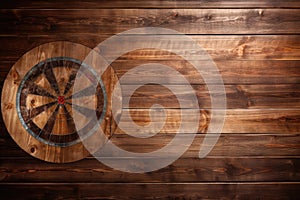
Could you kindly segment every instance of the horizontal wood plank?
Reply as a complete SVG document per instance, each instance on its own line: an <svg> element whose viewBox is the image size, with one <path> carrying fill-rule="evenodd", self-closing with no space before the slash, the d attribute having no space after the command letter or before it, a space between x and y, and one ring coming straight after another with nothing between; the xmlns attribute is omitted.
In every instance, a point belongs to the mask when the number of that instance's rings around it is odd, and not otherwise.
<svg viewBox="0 0 300 200"><path fill-rule="evenodd" d="M230 109L226 111L225 123L222 132L225 133L284 133L286 134L299 133L300 129L299 123L300 123L300 109L286 109L282 110L272 109L265 110L257 109ZM195 114L181 116L180 110L176 109L165 109L166 117L166 122L161 114L156 116L158 117L153 118L153 127L158 126L158 123L165 122L164 127L158 132L163 133L176 133L179 129L181 123L184 128L182 129L186 131L186 128L190 128L191 124L187 122L181 122L181 117L187 118L191 121L195 120ZM122 109L122 123L128 133L146 133L151 134L156 131L151 127L137 130L133 128L130 122L130 117L140 126L144 126L149 125L150 121L149 113L149 109ZM196 112L200 114L200 118L198 132L205 132L210 121L210 110L200 110ZM117 127L115 134L123 134L124 132ZM160 109L152 110L157 114L164 112L164 111ZM116 126L114 123L112 127Z"/></svg>
<svg viewBox="0 0 300 200"><path fill-rule="evenodd" d="M130 101L129 107L124 108L149 108L154 104L159 104L167 108L180 108L178 97L183 100L185 108L192 108L194 104L192 98L193 94L197 96L199 108L203 109L207 109L211 108L211 100L210 95L216 95L217 91L210 94L206 86L207 85L192 85L192 88L188 91L186 86L178 85L169 85L165 86L159 85L144 85L135 90L136 86L128 85L121 85L122 97L123 102ZM228 109L250 108L281 108L285 109L292 108L300 108L300 84L288 84L286 85L226 85L225 87L227 106ZM139 80L142 75L136 76ZM176 76L172 79L176 80ZM174 91L176 91L176 97Z"/></svg>
<svg viewBox="0 0 300 200"><path fill-rule="evenodd" d="M287 135L272 135L264 134L260 135L256 134L238 134L236 135L224 134L219 137L218 141L208 156L211 157L268 157L277 156L279 157L300 156L300 135L296 134ZM115 135L110 139L114 144L128 151L142 153L154 151L161 148L169 143L173 139L174 135L170 134L159 134L153 137L145 139L137 138L126 135ZM198 155L200 146L203 146L202 142L205 136L204 134L197 134L194 139L193 143L182 157L197 157ZM178 149L185 146L183 143L181 147L179 144ZM165 154L173 153L174 149ZM103 154L103 156L109 156L112 154ZM210 138L214 138L216 136L207 136ZM185 136L180 136L184 139Z"/></svg>
<svg viewBox="0 0 300 200"><path fill-rule="evenodd" d="M285 182L281 183L276 182L272 183L261 182L263 183L198 183L186 184L182 183L176 184L122 184L118 183L102 184L88 184L90 183L80 184L76 183L70 184L65 183L61 184L54 183L36 184L24 184L20 183L12 184L1 184L0 189L2 197L9 199L48 199L46 198L56 199L126 199L130 200L135 199L139 200L142 199L249 199L253 197L261 199L297 199L300 194L299 190L300 186L299 182L293 183L289 183Z"/></svg>
<svg viewBox="0 0 300 200"><path fill-rule="evenodd" d="M172 164L156 171L145 173L132 173L122 172L111 168L104 165L95 159L87 159L72 163L64 164L58 164L48 163L35 159L18 159L14 158L10 159L6 158L0 160L1 163L0 168L1 174L0 178L1 182L67 182L71 183L78 182L84 183L89 182L99 183L118 182L128 183L133 182L162 182L166 183L187 182L246 181L298 181L300 177L300 158L207 158L202 159L196 158L182 158L176 161ZM118 160L121 165L127 163L131 166L140 169L146 168L149 163L158 162L162 162L164 158L144 158L142 163L138 163L135 158L101 158L106 159Z"/></svg>
<svg viewBox="0 0 300 200"><path fill-rule="evenodd" d="M259 60L253 61L240 61L236 60L232 61L227 61L215 61L216 66L218 67L219 73L222 77L224 84L249 84L253 85L260 84L275 84L288 83L286 84L300 83L300 61L260 61ZM142 64L151 63L159 63L171 67L183 75L190 84L205 84L205 83L199 72L197 72L195 68L185 61L175 61L177 60L162 61L142 60L144 61L132 60L121 61L117 60L112 65L115 70L118 77L122 77L129 70ZM121 81L125 85L135 84L139 84L146 80L152 81L153 83L158 82L164 84L183 84L182 79L175 78L168 74L164 69L158 70L153 70L150 69L141 73L135 73L127 76L127 79ZM212 73L206 72L206 77L212 84L218 72Z"/></svg>
<svg viewBox="0 0 300 200"><path fill-rule="evenodd" d="M76 0L48 1L36 0L38 1L22 0L16 0L12 1L8 1L2 3L0 8L11 9L92 9L99 8L97 9L105 8L109 9L124 8L186 8L300 8L300 3L296 0L287 0L283 2L279 0L263 0L265 1L257 0L248 1L246 0L216 0L212 1L208 0L188 0L182 1L166 0L162 1L156 0L146 0L142 1L128 0L103 0L100 2L96 0L88 0L82 1Z"/></svg>
<svg viewBox="0 0 300 200"><path fill-rule="evenodd" d="M211 152L209 153L209 157L254 157L269 157L276 156L280 157L289 156L300 156L300 134L232 134L223 134L219 137L218 141ZM133 152L142 152L142 153L154 151L168 144L173 139L174 135L172 134L159 134L153 137L145 139L137 138L126 135L115 135L110 139L114 144L125 150ZM5 130L1 130L0 139L0 158L12 157L19 158L30 158L30 156L21 149L13 140ZM183 156L184 157L197 157L205 135L197 134L192 144ZM103 154L104 157L109 155Z"/></svg>
<svg viewBox="0 0 300 200"><path fill-rule="evenodd" d="M113 9L109 10L105 9L87 10L58 10L54 9L44 10L9 10L1 9L0 13L3 17L0 18L1 35L16 34L39 34L78 33L115 34L132 28L143 27L161 27L170 28L186 34L298 34L300 31L300 26L298 22L300 18L300 14L297 9L205 9L201 10L197 9L175 9L171 10L163 9Z"/></svg>
<svg viewBox="0 0 300 200"><path fill-rule="evenodd" d="M191 38L196 42L211 56L214 61L226 61L231 60L235 61L242 60L251 60L255 61L262 60L300 60L300 35L247 35L243 36L235 35L225 35L205 36L193 35ZM85 34L52 34L41 36L1 36L0 41L3 47L0 51L0 55L1 61L15 61L19 58L26 52L35 47L44 43L60 40L64 40L81 44L91 48L95 48L100 43L112 35L100 35L92 32ZM162 61L167 60L178 61L183 59L178 56L177 57L170 53L151 50L139 50L122 56L119 60L142 62L138 60L158 60ZM162 41L170 41L175 43L169 47L174 49L174 53L180 53L190 57L190 59L199 60L204 60L204 56L201 56L201 52L194 49L187 45L183 45L177 38L178 36L170 35L162 39ZM119 53L115 47L110 53L107 48L104 55L117 55ZM130 42L137 37L135 36L127 36L128 40L124 40L123 43L130 45ZM143 36L138 36L141 38L140 43L143 44ZM158 37L153 34L153 38Z"/></svg>
<svg viewBox="0 0 300 200"><path fill-rule="evenodd" d="M300 109L264 109L266 110L258 109L228 109L226 112L225 121L222 133L227 134L232 133L237 134L241 133L268 134L296 134L300 132ZM150 122L149 109L122 109L122 121L123 125L126 129L127 133L143 133L152 134L157 132L152 128L164 121L165 122L164 127L158 132L162 134L170 133L174 134L178 131L181 123L185 132L190 131L190 122L181 122L181 113L179 109L165 109L165 111L161 109L153 109L154 114L158 114L153 119L153 127L136 130L131 125L130 121L130 116L136 124L142 127L149 125ZM205 132L210 122L210 114L211 110L198 110L190 115L184 115L182 117L186 117L191 121L196 119L196 112L200 117L198 129L199 134ZM113 134L125 134L119 127L118 128L116 123L111 123L111 129L116 130ZM166 122L161 114L162 112L166 113ZM216 116L217 118L220 112L217 110ZM1 126L4 127L3 122Z"/></svg>

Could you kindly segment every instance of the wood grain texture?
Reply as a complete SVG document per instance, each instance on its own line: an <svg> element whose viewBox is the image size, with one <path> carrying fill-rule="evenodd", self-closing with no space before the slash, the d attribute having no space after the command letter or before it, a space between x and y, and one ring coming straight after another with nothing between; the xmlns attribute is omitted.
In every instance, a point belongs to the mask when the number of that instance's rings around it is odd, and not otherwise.
<svg viewBox="0 0 300 200"><path fill-rule="evenodd" d="M215 62L219 69L223 79L224 84L228 85L241 85L245 84L250 85L259 85L274 84L274 89L277 84L292 84L291 87L300 83L300 61L265 61L217 61ZM148 61L151 62L164 64L172 67L179 72L192 84L205 84L199 73L195 73L195 69L184 61L170 61ZM129 70L144 63L145 65L146 61L129 60L125 61L120 60L115 62L113 66L118 77L124 75ZM162 83L167 84L179 85L183 82L178 79L174 79L166 74L162 74L163 70L159 71L154 71L149 68L149 73L145 74L143 78L151 79L152 81L163 80ZM10 68L15 63L12 61L0 61L0 81L3 83L7 75ZM122 85L132 85L141 83L141 75L137 76L134 75L127 78L129 79L123 80Z"/></svg>
<svg viewBox="0 0 300 200"><path fill-rule="evenodd" d="M215 147L205 159L199 159L198 154L210 117L211 108L209 96L203 80L190 64L174 54L163 51L145 49L128 53L118 58L112 65L119 78L135 66L151 62L164 64L172 67L185 76L196 92L201 110L200 126L194 142L181 158L169 166L154 172L141 174L124 173L110 168L100 163L91 156L78 162L65 164L51 164L33 158L19 147L9 135L0 116L0 186L1 198L8 199L298 199L300 194L300 140L300 112L299 108L300 74L300 11L300 2L296 0L281 1L277 0L235 0L202 0L166 1L150 0L140 1L132 0L98 1L94 0L28 1L15 0L1 3L0 8L0 89L10 69L22 55L36 46L52 41L70 41L92 48L112 35L131 28L154 26L171 28L187 34L206 50L218 67L224 81L227 97L227 113L223 131ZM169 90L154 84L140 87L131 98L129 107L124 107L125 124L129 125L126 120L131 115L137 124L146 126L149 122L149 107L154 103L160 103L166 106L168 117L165 125L158 135L147 139L139 139L126 135L119 128L110 141L126 150L136 152L149 152L159 149L170 142L178 128L180 117L178 109L178 103ZM180 89L183 83L161 71L154 71L150 69L147 73L135 74L121 84L124 97L128 99L130 88L144 80L154 81L164 78L164 84ZM205 64L203 57L181 45L175 50ZM181 89L181 94L188 101L190 93ZM141 169L154 159L147 158L144 165L135 165ZM111 50L109 57L117 54L116 48ZM126 158L133 166L136 158ZM115 121L108 128L117 128ZM105 154L102 159L109 159L110 155ZM174 35L167 38L174 40ZM191 121L194 116L188 116ZM162 156L168 156L169 151ZM139 132L131 128L130 131Z"/></svg>
<svg viewBox="0 0 300 200"><path fill-rule="evenodd" d="M300 129L299 123L300 117L300 110L296 109L284 109L280 110L274 109L230 109L226 111L225 123L222 132L225 133L280 133L288 134L295 133L293 134L299 133ZM130 117L140 126L147 126L150 122L149 109L123 109L121 122L122 122L127 131L132 132L154 133L155 130L149 128L145 130L137 130L131 127ZM166 115L166 121L161 117L153 118L153 124L156 124L165 121L164 127L158 132L162 134L167 133L176 133L179 129L181 121L181 112L177 109L165 109ZM199 110L200 118L198 132L201 133L205 132L209 123L210 110ZM196 119L194 114L184 116L192 121ZM115 134L123 134L124 132L117 127ZM189 128L189 122L181 122L185 127ZM164 112L159 109L158 110L154 110L154 112ZM116 126L114 123L112 127ZM189 129L183 129L187 131Z"/></svg>
<svg viewBox="0 0 300 200"><path fill-rule="evenodd" d="M299 156L300 152L300 139L299 134L222 134L217 143L209 155L209 157L282 157L280 158L288 157ZM175 134L160 134L150 138L144 139L136 138L126 135L115 135L110 139L114 144L125 150L135 152L150 152L161 148L169 143L173 138ZM0 147L0 158L4 159L9 157L18 159L21 158L30 158L30 156L20 149L17 144L13 141L5 130L1 130ZM198 157L199 149L203 141L205 135L201 134L196 134L194 141L188 150L182 157ZM105 154L104 153L103 157L110 156ZM143 148L140 148L142 144Z"/></svg>
<svg viewBox="0 0 300 200"><path fill-rule="evenodd" d="M283 85L225 85L227 107L228 109L249 108L275 108L279 109L300 108L300 103L299 99L300 95L300 84L287 84ZM211 109L211 104L210 94L206 85L192 85L192 91L186 91L186 87L181 85L166 85L172 89L172 90L177 92L176 96L170 89L165 86L157 85L145 85L140 87L130 96L134 90L135 86L129 85L122 85L122 93L124 101L130 101L129 108L149 108L154 104L159 104L167 108L180 108L180 107L177 97L182 98L187 108L192 108L193 105L191 96L196 95L197 96L199 108L204 109ZM211 95L215 95L217 94L212 92ZM140 76L135 79L139 79L142 77Z"/></svg>
<svg viewBox="0 0 300 200"><path fill-rule="evenodd" d="M115 9L108 10L104 9L90 10L34 10L5 10L0 10L1 17L0 22L1 29L0 35L16 34L20 33L25 34L38 34L43 35L63 33L85 33L108 34L115 34L133 28L142 27L157 26L166 28L170 28L186 34L281 34L298 34L300 25L297 23L300 19L300 15L297 9L202 9L175 9L171 10L147 9Z"/></svg>
<svg viewBox="0 0 300 200"><path fill-rule="evenodd" d="M300 110L296 109L228 109L226 113L225 121L222 133L255 133L290 134L295 134L299 133L300 127L299 128ZM147 132L151 133L155 130L149 128L143 131L139 130L136 130L130 126L130 115L134 122L143 127L151 122L149 115L149 109L122 109L122 122L124 126L130 132ZM165 109L166 115L166 122L163 117L159 115L152 120L154 124L165 121L163 128L158 132L162 134L169 133L175 133L178 131L181 121L180 110L176 109ZM210 119L210 110L198 110L192 114L187 116L191 121L195 119L196 113L200 115L198 132L203 134L206 130ZM112 123L110 128L115 130L114 134L125 134L122 130L117 127L116 123ZM155 112L164 112L160 109L152 110ZM187 122L182 122L182 124L188 127L189 123ZM217 110L216 114L221 110Z"/></svg>
<svg viewBox="0 0 300 200"><path fill-rule="evenodd" d="M283 36L276 36L193 36L192 38L198 42L212 57L219 69L225 84L268 84L291 83L300 83L299 59L299 36L295 35ZM0 66L1 74L1 79L5 79L5 73L21 55L35 46L46 42L58 40L67 40L81 43L89 47L93 48L100 42L110 36L97 36L85 34L87 35L44 36L16 37L17 36L7 37L0 37L0 41L7 48L0 51L0 57L2 61ZM164 52L144 50L142 51L135 51L124 55L113 63L113 67L119 77L135 66L151 62L164 64L172 67L185 76L190 83L195 84L204 84L203 79L196 73L194 67L178 56ZM154 81L166 75L163 71L152 71L144 76ZM181 84L177 79L167 77L164 79L166 84ZM136 75L123 84L134 84L140 82ZM193 57L201 61L201 57L195 57L197 54ZM215 74L211 74L212 79Z"/></svg>
<svg viewBox="0 0 300 200"><path fill-rule="evenodd" d="M3 2L0 8L5 9L92 9L99 8L97 9L105 8L109 9L124 8L167 8L171 9L176 8L238 8L300 8L300 3L296 0L288 0L283 2L279 0L263 0L265 1L257 0L250 1L246 0L216 0L212 1L208 0L188 0L182 1L166 0L162 1L156 0L147 0L143 1L129 0L103 0L100 2L96 0L87 0L83 1L75 0L77 1L65 0L56 2L52 1L45 1L39 0L35 1L23 0L13 0L15 1Z"/></svg>
<svg viewBox="0 0 300 200"><path fill-rule="evenodd" d="M218 61L214 61L219 69L219 72L223 79L224 84L233 84L231 85L246 84L252 85L261 84L282 84L286 83L289 84L300 83L299 61L263 60L262 61L256 60L247 61L229 60L222 60ZM159 63L172 67L180 73L192 84L205 84L205 83L199 73L190 65L185 61L160 61L162 60L156 61L150 60L148 62ZM141 83L139 77L154 81L160 80L164 84L182 84L182 80L173 78L164 72L164 70L156 71L150 69L144 77L143 74L128 76L128 78L121 83L124 85L136 84ZM114 61L113 66L119 78L128 71L128 70L145 63L147 61L130 60L125 61ZM215 76L213 73L209 73L210 81L212 83Z"/></svg>
<svg viewBox="0 0 300 200"><path fill-rule="evenodd" d="M249 61L272 60L294 60L296 61L300 59L299 53L300 41L300 35L251 35L189 35L194 40L211 56L214 61L236 61L245 60ZM40 35L9 35L0 37L0 41L4 48L0 48L0 55L1 61L15 61L19 58L26 52L35 47L44 43L60 40L64 40L81 44L93 49L100 43L111 36L112 36L112 33L104 35L91 32L81 34L77 32L73 34L64 33ZM137 62L142 62L138 60L153 61L157 60L162 61L170 61L183 60L171 53L155 51L145 50L143 51L136 51L122 56L119 60L131 60ZM204 60L201 56L196 57L199 53L199 51L193 51L193 49L187 49L187 45L175 46L173 50L190 56L197 60ZM177 36L171 35L166 37L175 43L178 41ZM109 52L106 55L119 53L115 51ZM153 36L154 38L159 36ZM127 36L132 37L136 36Z"/></svg>
<svg viewBox="0 0 300 200"><path fill-rule="evenodd" d="M47 183L52 182L67 182L72 183L76 182L80 183L93 182L98 183L100 182L109 183L117 182L128 183L132 182L139 183L149 183L162 182L167 183L190 182L245 181L298 181L300 174L300 158L250 158L212 158L208 157L201 159L195 157L193 158L181 158L170 165L159 170L147 173L128 173L119 171L108 167L102 164L97 159L87 159L79 161L73 164L66 164L62 165L42 162L34 159L17 159L17 166L14 158L1 159L1 182L43 182ZM142 164L135 162L136 158L123 158L118 157L114 158L102 158L109 159L127 162L136 168L142 169L152 162L162 162L164 158L145 158Z"/></svg>
<svg viewBox="0 0 300 200"><path fill-rule="evenodd" d="M24 184L20 183L12 184L1 184L0 189L3 197L9 199L17 199L21 196L25 199L45 199L49 198L54 199L59 199L63 198L70 199L127 199L129 200L134 199L138 200L146 198L151 199L216 199L249 199L254 196L257 198L266 199L297 199L299 195L299 182L292 183L264 182L258 183L195 183L187 184L183 183L175 184L122 184L116 183L102 184L65 184L50 183L42 184ZM111 188L118 188L117 192Z"/></svg>

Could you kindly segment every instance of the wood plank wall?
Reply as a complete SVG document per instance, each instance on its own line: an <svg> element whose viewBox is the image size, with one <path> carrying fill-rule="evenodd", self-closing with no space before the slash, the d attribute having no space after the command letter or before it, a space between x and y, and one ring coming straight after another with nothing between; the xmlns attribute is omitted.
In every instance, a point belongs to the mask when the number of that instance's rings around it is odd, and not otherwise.
<svg viewBox="0 0 300 200"><path fill-rule="evenodd" d="M65 40L82 44L91 48L112 35L131 28L153 26L171 28L189 35L199 43L212 57L219 68L225 84L228 108L223 132L213 151L204 159L197 159L199 145L204 137L199 126L199 133L191 147L179 160L167 167L153 172L141 174L133 174L117 171L106 166L91 157L77 162L65 164L53 164L44 162L34 158L22 151L10 137L1 118L0 151L0 199L163 199L297 199L300 194L300 25L300 2L296 0L281 1L277 0L197 0L167 1L151 0L137 1L133 0L101 1L92 0L78 1L27 1L18 0L0 3L0 73L1 87L10 68L24 53L36 46L50 41ZM129 108L123 108L126 115L130 114L142 124L148 122L148 109L154 103L160 102L168 108L169 118L165 126L158 135L146 142L125 135L118 129L112 139L114 143L127 150L139 152L149 152L165 145L173 137L178 119L178 103L175 98L168 90L157 85L147 85L139 89L131 99ZM210 107L209 97L203 81L194 75L190 67L174 55L145 50L126 54L112 64L119 77L133 66L151 61L168 65L173 67L186 76L196 91L200 106L209 113ZM129 86L137 82L136 77L125 83L124 98L128 98ZM170 77L166 83L181 88L180 83ZM162 73L153 73L153 79ZM156 93L159 89L160 95Z"/></svg>

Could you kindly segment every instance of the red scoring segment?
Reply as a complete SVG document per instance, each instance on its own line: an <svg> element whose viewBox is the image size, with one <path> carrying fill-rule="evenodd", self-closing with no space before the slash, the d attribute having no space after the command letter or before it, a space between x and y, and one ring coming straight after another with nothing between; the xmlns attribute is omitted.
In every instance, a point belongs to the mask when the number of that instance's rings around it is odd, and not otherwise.
<svg viewBox="0 0 300 200"><path fill-rule="evenodd" d="M63 96L58 96L57 99L58 103L62 105L65 103L65 97Z"/></svg>

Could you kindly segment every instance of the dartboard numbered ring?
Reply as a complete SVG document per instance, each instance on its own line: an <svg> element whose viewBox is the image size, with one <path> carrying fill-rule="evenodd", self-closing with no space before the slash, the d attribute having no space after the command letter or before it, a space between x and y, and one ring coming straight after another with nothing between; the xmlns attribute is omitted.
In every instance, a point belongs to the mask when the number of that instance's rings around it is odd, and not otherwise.
<svg viewBox="0 0 300 200"><path fill-rule="evenodd" d="M96 66L90 66L82 62L91 49L82 45L68 42L52 42L37 47L24 54L15 64L11 69L5 81L2 92L2 100L1 102L3 118L8 131L17 144L24 150L33 156L49 162L70 162L82 159L89 155L89 153L82 144L82 140L96 141L95 150L101 147L104 143L93 136L95 130L101 127L108 139L112 136L112 132L109 126L111 118L111 95L107 92L111 91L111 87L118 81L112 69L109 70L99 78ZM82 88L74 93L73 88L75 80L82 82ZM74 114L79 115L83 119L81 124L75 124L73 117Z"/></svg>

